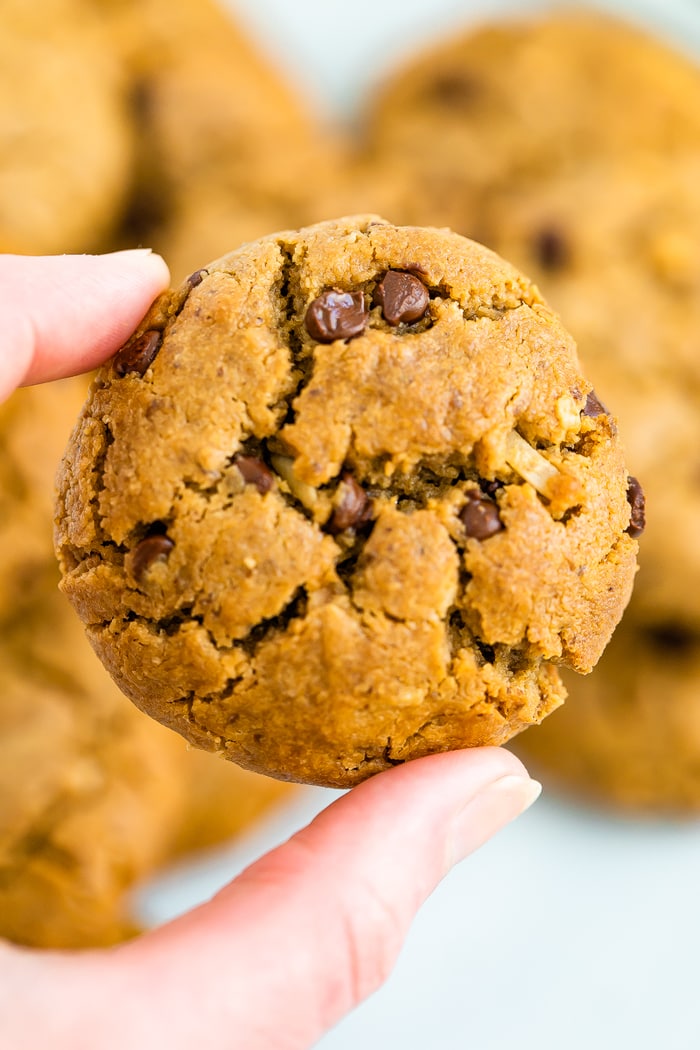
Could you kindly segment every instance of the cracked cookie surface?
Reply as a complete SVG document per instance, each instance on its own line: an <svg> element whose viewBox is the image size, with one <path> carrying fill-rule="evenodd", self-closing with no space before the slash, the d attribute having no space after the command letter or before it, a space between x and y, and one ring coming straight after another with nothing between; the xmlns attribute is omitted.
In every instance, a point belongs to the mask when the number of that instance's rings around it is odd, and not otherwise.
<svg viewBox="0 0 700 1050"><path fill-rule="evenodd" d="M56 536L64 589L86 626L92 644L122 689L139 706L205 749L221 751L243 766L284 778L346 787L392 764L448 748L502 743L558 706L564 696L557 663L585 673L594 665L629 599L642 520L640 496L626 470L614 420L590 395L571 339L530 281L490 251L447 231L394 226L362 215L268 237L222 257L158 300L130 341L98 374L60 470Z"/></svg>

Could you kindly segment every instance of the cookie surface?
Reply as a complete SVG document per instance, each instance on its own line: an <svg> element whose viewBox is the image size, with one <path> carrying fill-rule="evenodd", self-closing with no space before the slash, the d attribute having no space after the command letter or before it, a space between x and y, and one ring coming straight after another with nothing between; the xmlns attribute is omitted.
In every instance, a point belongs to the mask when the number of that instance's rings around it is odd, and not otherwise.
<svg viewBox="0 0 700 1050"><path fill-rule="evenodd" d="M554 708L563 698L557 663L587 672L599 657L630 595L641 517L636 490L628 478L613 418L591 406L573 342L533 285L492 252L446 231L397 227L362 216L268 237L225 256L158 300L132 339L98 375L60 471L56 537L65 591L85 624L92 644L122 689L141 707L200 746L277 777L348 786L390 765L437 750L504 741Z"/></svg>

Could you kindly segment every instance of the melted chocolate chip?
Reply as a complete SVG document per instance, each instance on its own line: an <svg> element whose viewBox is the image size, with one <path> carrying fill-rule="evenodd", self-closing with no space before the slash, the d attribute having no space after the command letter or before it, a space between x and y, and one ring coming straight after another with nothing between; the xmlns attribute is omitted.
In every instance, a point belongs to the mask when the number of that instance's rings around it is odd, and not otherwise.
<svg viewBox="0 0 700 1050"><path fill-rule="evenodd" d="M631 508L630 521L626 531L632 538L637 538L643 533L645 526L645 499L643 490L638 480L632 476L628 476L627 494L627 500Z"/></svg>
<svg viewBox="0 0 700 1050"><path fill-rule="evenodd" d="M505 528L500 518L497 505L493 500L474 491L470 491L466 503L458 514L464 526L467 536L481 540L486 539Z"/></svg>
<svg viewBox="0 0 700 1050"><path fill-rule="evenodd" d="M198 286L202 282L203 278L207 275L208 271L204 269L199 269L190 275L187 279L187 283L190 287L192 289Z"/></svg>
<svg viewBox="0 0 700 1050"><path fill-rule="evenodd" d="M570 251L567 241L561 233L554 228L544 228L536 235L534 243L535 254L542 268L548 271L560 270L567 265L570 259Z"/></svg>
<svg viewBox="0 0 700 1050"><path fill-rule="evenodd" d="M381 306L384 319L394 327L400 323L410 323L418 320L424 316L430 303L428 289L418 277L404 272L389 270L377 286L375 292L375 301Z"/></svg>
<svg viewBox="0 0 700 1050"><path fill-rule="evenodd" d="M327 528L332 534L336 534L364 523L368 520L371 512L371 501L364 490L349 472L345 472L342 476L339 488L340 496L340 501L334 509Z"/></svg>
<svg viewBox="0 0 700 1050"><path fill-rule="evenodd" d="M311 302L305 315L305 327L310 336L320 343L330 343L338 339L347 339L360 335L366 327L369 319L369 312L362 292L345 292L331 289L323 293Z"/></svg>
<svg viewBox="0 0 700 1050"><path fill-rule="evenodd" d="M241 474L246 484L253 484L261 495L267 492L273 487L274 480L274 476L272 472L261 459L251 456L236 456L233 462Z"/></svg>
<svg viewBox="0 0 700 1050"><path fill-rule="evenodd" d="M142 377L156 357L160 348L162 340L162 332L158 330L150 330L145 332L132 342L127 343L117 353L114 358L113 364L115 372L122 377L129 373L136 373Z"/></svg>
<svg viewBox="0 0 700 1050"><path fill-rule="evenodd" d="M587 396L586 402L583 411L583 415L591 417L595 417L608 413L605 407L600 401L594 391L592 389Z"/></svg>
<svg viewBox="0 0 700 1050"><path fill-rule="evenodd" d="M142 539L132 553L130 560L130 567L132 575L137 581L141 580L148 569L158 560L167 560L174 546L174 542L164 535L153 535Z"/></svg>

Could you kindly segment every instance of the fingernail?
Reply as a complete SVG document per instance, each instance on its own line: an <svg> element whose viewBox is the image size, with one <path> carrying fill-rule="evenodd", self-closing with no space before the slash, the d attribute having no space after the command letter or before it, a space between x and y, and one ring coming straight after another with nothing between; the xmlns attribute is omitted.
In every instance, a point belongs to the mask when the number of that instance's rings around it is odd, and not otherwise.
<svg viewBox="0 0 700 1050"><path fill-rule="evenodd" d="M121 256L141 256L153 254L153 249L146 247L137 247L139 248L124 249L112 252L107 254Z"/></svg>
<svg viewBox="0 0 700 1050"><path fill-rule="evenodd" d="M492 782L484 787L454 815L447 844L447 858L450 867L477 849L497 832L530 807L541 794L542 784L526 776L509 775Z"/></svg>

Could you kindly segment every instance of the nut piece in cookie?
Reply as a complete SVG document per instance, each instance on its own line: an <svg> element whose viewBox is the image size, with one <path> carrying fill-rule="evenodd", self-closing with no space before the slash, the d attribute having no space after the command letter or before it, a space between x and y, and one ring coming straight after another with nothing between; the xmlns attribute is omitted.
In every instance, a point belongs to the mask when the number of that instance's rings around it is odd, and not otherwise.
<svg viewBox="0 0 700 1050"><path fill-rule="evenodd" d="M144 334L159 332L158 350L145 369L105 366L97 377L61 467L56 537L65 591L81 617L96 650L127 696L195 744L279 778L347 787L397 762L449 748L502 743L558 706L564 697L558 664L585 673L593 667L626 606L635 572L640 503L625 464L614 420L590 394L571 339L533 284L492 252L445 230L399 227L361 215L267 237L220 258L156 302L127 347L142 347Z"/></svg>

